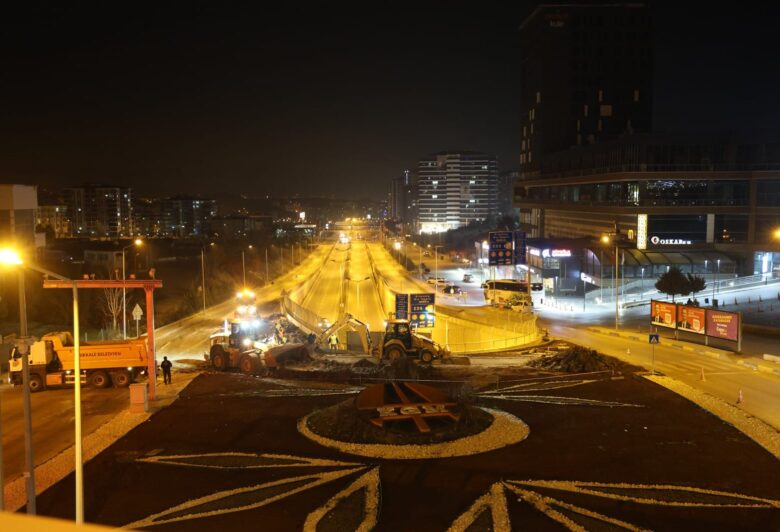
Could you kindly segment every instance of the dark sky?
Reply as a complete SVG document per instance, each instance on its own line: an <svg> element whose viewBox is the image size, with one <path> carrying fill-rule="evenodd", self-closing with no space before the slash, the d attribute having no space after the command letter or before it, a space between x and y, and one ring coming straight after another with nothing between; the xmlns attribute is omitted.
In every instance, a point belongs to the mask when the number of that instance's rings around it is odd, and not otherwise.
<svg viewBox="0 0 780 532"><path fill-rule="evenodd" d="M311 193L380 197L387 189L389 179L427 153L448 149L472 149L497 154L501 168L515 167L518 156L518 25L536 2L501 3L471 2L362 3L363 10L348 10L333 2L326 8L270 9L220 2L105 3L101 6L31 3L21 13L2 13L2 49L0 87L0 181L60 185L97 181L131 185L146 193L244 193L249 195ZM656 19L656 128L697 128L774 127L780 118L777 28L780 9L743 4L715 8L712 2L705 8L658 7Z"/></svg>

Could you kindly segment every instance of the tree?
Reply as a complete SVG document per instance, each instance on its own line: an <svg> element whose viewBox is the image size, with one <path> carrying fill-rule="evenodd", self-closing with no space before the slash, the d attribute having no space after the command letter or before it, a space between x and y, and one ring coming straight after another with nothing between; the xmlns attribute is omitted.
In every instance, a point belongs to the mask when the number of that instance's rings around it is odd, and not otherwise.
<svg viewBox="0 0 780 532"><path fill-rule="evenodd" d="M673 303L676 295L680 295L684 296L691 293L691 286L688 279L678 267L671 267L667 272L661 275L655 284L655 288L660 292L672 296Z"/></svg>
<svg viewBox="0 0 780 532"><path fill-rule="evenodd" d="M118 320L121 315L123 310L122 303L122 289L116 288L105 288L103 291L103 309L106 316L112 320L112 329L115 333L118 329Z"/></svg>
<svg viewBox="0 0 780 532"><path fill-rule="evenodd" d="M693 275L689 273L687 276L687 280L689 284L690 293L695 294L702 291L707 287L706 282L704 278L699 276Z"/></svg>

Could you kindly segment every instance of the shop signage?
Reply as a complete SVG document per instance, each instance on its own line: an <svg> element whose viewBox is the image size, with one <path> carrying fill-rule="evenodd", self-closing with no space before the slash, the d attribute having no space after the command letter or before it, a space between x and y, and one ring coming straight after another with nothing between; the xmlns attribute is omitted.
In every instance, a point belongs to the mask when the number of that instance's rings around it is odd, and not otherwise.
<svg viewBox="0 0 780 532"><path fill-rule="evenodd" d="M673 238L661 238L657 236L652 236L649 241L654 245L692 245L692 240Z"/></svg>
<svg viewBox="0 0 780 532"><path fill-rule="evenodd" d="M647 238L648 218L648 214L637 214L637 249L641 250L645 250L647 247Z"/></svg>

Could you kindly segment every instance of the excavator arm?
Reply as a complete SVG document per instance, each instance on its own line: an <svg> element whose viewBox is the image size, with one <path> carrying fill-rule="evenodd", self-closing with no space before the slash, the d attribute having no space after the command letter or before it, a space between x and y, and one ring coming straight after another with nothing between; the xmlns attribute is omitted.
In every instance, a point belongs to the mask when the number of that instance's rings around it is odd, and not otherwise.
<svg viewBox="0 0 780 532"><path fill-rule="evenodd" d="M324 343L333 334L337 334L342 330L346 328L353 331L357 332L360 339L365 354L371 354L371 340L368 326L349 313L345 313L335 322L318 336L317 343Z"/></svg>

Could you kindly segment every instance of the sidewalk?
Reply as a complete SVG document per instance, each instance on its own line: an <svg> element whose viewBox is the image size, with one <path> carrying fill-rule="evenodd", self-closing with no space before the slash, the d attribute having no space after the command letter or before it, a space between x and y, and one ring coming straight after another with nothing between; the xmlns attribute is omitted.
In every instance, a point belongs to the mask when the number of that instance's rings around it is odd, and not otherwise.
<svg viewBox="0 0 780 532"><path fill-rule="evenodd" d="M199 375L201 371L174 371L173 382L170 386L163 385L161 379L157 386L157 399L149 403L149 412L140 414L131 414L127 408L89 434L83 434L82 453L83 463L85 464L137 426L146 421L154 414L173 403L182 391ZM71 446L49 460L35 467L36 493L41 493L73 472L75 468L75 447ZM4 489L6 511L16 512L26 504L26 485L24 475L7 482Z"/></svg>

